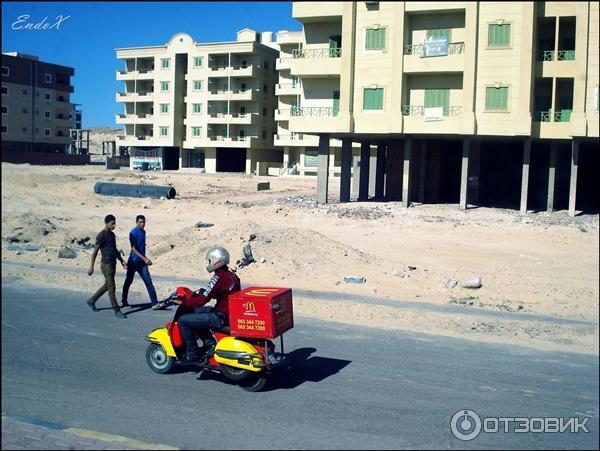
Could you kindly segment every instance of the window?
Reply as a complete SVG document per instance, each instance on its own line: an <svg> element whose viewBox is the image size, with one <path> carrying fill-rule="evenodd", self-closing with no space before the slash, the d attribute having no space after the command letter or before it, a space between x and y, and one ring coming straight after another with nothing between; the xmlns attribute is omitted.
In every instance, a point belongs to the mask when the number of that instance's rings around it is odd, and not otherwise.
<svg viewBox="0 0 600 451"><path fill-rule="evenodd" d="M161 80L160 85L161 92L168 92L169 90L169 82L167 81L162 81Z"/></svg>
<svg viewBox="0 0 600 451"><path fill-rule="evenodd" d="M50 74L46 73L45 76L45 82L48 83L52 83L52 74Z"/></svg>
<svg viewBox="0 0 600 451"><path fill-rule="evenodd" d="M385 28L379 28L377 29L367 29L366 32L365 50L383 50L385 47Z"/></svg>
<svg viewBox="0 0 600 451"><path fill-rule="evenodd" d="M194 57L194 67L202 67L203 65L203 57Z"/></svg>
<svg viewBox="0 0 600 451"><path fill-rule="evenodd" d="M192 133L194 137L200 137L201 135L201 127L192 127Z"/></svg>
<svg viewBox="0 0 600 451"><path fill-rule="evenodd" d="M169 59L167 58L165 59L161 59L161 68L164 69L168 69L169 67Z"/></svg>
<svg viewBox="0 0 600 451"><path fill-rule="evenodd" d="M22 127L22 132L27 132L27 127Z"/></svg>
<svg viewBox="0 0 600 451"><path fill-rule="evenodd" d="M261 132L261 136L264 141L267 137L266 129L265 131L264 128Z"/></svg>
<svg viewBox="0 0 600 451"><path fill-rule="evenodd" d="M22 111L23 114L27 114L28 113L28 109L27 108L23 108Z"/></svg>
<svg viewBox="0 0 600 451"><path fill-rule="evenodd" d="M8 132L7 127L6 125L2 125L1 128L2 133L4 134Z"/></svg>
<svg viewBox="0 0 600 451"><path fill-rule="evenodd" d="M168 136L168 127L164 127L160 126L159 129L160 136Z"/></svg>
<svg viewBox="0 0 600 451"><path fill-rule="evenodd" d="M28 94L28 90L27 89L23 89L25 90L22 90L22 95L26 95Z"/></svg>
<svg viewBox="0 0 600 451"><path fill-rule="evenodd" d="M449 105L449 89L426 89L424 93L424 107L427 108L439 107L443 107L443 115L446 116L448 115Z"/></svg>
<svg viewBox="0 0 600 451"><path fill-rule="evenodd" d="M334 117L338 115L339 111L340 91L333 91L333 101L332 114Z"/></svg>
<svg viewBox="0 0 600 451"><path fill-rule="evenodd" d="M263 86L263 92L267 93L265 92L267 92L267 86L265 83Z"/></svg>
<svg viewBox="0 0 600 451"><path fill-rule="evenodd" d="M4 86L3 87L2 85L1 90L2 95L7 95L8 93L8 87Z"/></svg>
<svg viewBox="0 0 600 451"><path fill-rule="evenodd" d="M267 109L268 108L264 107L262 109L262 115L265 116L267 115Z"/></svg>
<svg viewBox="0 0 600 451"><path fill-rule="evenodd" d="M51 117L51 112L49 111L45 111L45 117L46 119L50 119Z"/></svg>
<svg viewBox="0 0 600 451"><path fill-rule="evenodd" d="M45 100L47 101L51 101L52 99L51 94L49 93L45 93Z"/></svg>
<svg viewBox="0 0 600 451"><path fill-rule="evenodd" d="M363 99L363 110L383 110L383 88L364 88Z"/></svg>
<svg viewBox="0 0 600 451"><path fill-rule="evenodd" d="M2 108L2 114L8 114L8 107L3 105Z"/></svg>
<svg viewBox="0 0 600 451"><path fill-rule="evenodd" d="M50 136L51 134L51 130L49 128L45 128L44 131L44 135L46 136Z"/></svg>
<svg viewBox="0 0 600 451"><path fill-rule="evenodd" d="M489 24L488 29L488 47L506 47L510 45L510 40L511 24Z"/></svg>
<svg viewBox="0 0 600 451"><path fill-rule="evenodd" d="M2 76L9 76L10 71L9 68L9 67L4 66L3 65L1 70L2 72Z"/></svg>
<svg viewBox="0 0 600 451"><path fill-rule="evenodd" d="M486 97L485 110L508 110L508 87L486 87Z"/></svg>
<svg viewBox="0 0 600 451"><path fill-rule="evenodd" d="M193 82L193 90L196 91L201 91L202 89L202 80L196 80L194 81Z"/></svg>
<svg viewBox="0 0 600 451"><path fill-rule="evenodd" d="M202 104L193 104L193 113L196 114L200 114L202 111Z"/></svg>
<svg viewBox="0 0 600 451"><path fill-rule="evenodd" d="M169 104L160 104L160 113L163 114L167 114L169 109Z"/></svg>

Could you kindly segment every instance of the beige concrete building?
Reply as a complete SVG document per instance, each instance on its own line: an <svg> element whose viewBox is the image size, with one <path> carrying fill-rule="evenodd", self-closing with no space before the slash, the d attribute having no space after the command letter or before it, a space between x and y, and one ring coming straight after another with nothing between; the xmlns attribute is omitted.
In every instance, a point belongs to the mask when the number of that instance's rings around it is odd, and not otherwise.
<svg viewBox="0 0 600 451"><path fill-rule="evenodd" d="M259 162L266 168L269 164L282 166L282 151L275 151L273 145L275 130L274 111L277 105L274 90L276 78L275 62L278 52L270 44L269 33L258 34L252 30L245 29L238 32L236 41L204 44L194 42L190 35L183 33L175 34L166 45L116 49L117 58L123 61L124 69L117 72L116 79L124 82L124 90L116 94L116 101L123 104L123 113L117 115L116 122L124 126L125 134L118 144L129 148L132 168L153 167L172 169L191 167L203 168L210 173L225 171L254 173Z"/></svg>
<svg viewBox="0 0 600 451"><path fill-rule="evenodd" d="M40 61L38 57L15 52L2 53L2 95L2 153L25 152L66 153L70 143L69 129L76 125L76 112L69 96L75 91L70 79L74 74L73 68Z"/></svg>
<svg viewBox="0 0 600 451"><path fill-rule="evenodd" d="M598 210L598 89L599 81L598 2L293 2L293 17L303 23L303 36L292 35L287 43L281 42L280 77L290 76L287 83L280 82L280 120L283 116L284 89L300 90L296 97L301 102L291 105L286 127L287 135L318 138L318 200L323 203L327 201L332 139L340 140L341 201L349 201L353 143L361 146L358 200L372 197L402 201L406 207L412 202L455 203L463 207L478 205L527 210L568 209L570 213ZM275 144L285 145L283 129ZM292 58L283 58L291 50Z"/></svg>

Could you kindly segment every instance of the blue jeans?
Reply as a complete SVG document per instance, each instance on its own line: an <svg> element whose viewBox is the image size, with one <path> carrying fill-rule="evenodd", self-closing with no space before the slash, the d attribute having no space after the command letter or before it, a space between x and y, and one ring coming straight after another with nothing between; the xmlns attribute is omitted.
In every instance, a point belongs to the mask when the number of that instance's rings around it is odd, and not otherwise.
<svg viewBox="0 0 600 451"><path fill-rule="evenodd" d="M130 259L127 264L127 272L125 281L123 286L122 297L122 302L127 302L129 289L133 281L136 272L140 275L146 286L152 305L154 305L158 303L157 295L150 275L148 267L143 261L139 260L132 262Z"/></svg>
<svg viewBox="0 0 600 451"><path fill-rule="evenodd" d="M195 312L183 315L178 319L179 328L186 344L186 351L188 355L197 356L199 352L193 331L196 330L198 334L203 341L205 346L216 343L209 329L215 329L221 327L225 321L224 315L217 312L211 307L201 307L195 309Z"/></svg>

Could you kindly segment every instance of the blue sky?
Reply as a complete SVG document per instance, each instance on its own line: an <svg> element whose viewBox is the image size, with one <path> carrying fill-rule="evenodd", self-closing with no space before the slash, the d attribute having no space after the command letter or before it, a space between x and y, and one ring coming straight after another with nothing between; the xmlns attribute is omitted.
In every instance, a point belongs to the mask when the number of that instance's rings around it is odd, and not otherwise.
<svg viewBox="0 0 600 451"><path fill-rule="evenodd" d="M81 104L83 111L83 127L104 126L119 128L115 122L115 113L121 113L123 108L115 100L115 92L123 90L123 82L116 82L116 69L123 69L123 63L116 59L115 48L124 47L163 45L177 32L187 32L198 43L234 41L238 30L248 27L259 32L284 30L295 31L301 30L301 24L292 18L292 2L68 2L3 2L2 3L2 52L15 51L36 55L43 61L74 67L75 75L72 80L75 90L70 101ZM50 25L60 22L53 29L39 30L25 28L26 23L37 24L45 20ZM26 15L30 18L19 21L19 17Z"/></svg>

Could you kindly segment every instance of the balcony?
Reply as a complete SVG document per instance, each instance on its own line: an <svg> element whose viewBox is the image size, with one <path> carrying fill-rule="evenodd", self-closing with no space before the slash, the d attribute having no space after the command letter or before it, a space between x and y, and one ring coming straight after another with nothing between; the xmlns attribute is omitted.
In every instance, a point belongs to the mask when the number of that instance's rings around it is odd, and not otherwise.
<svg viewBox="0 0 600 451"><path fill-rule="evenodd" d="M275 110L275 115L274 119L277 121L287 121L290 119L291 115L291 110L289 109L279 109Z"/></svg>
<svg viewBox="0 0 600 451"><path fill-rule="evenodd" d="M404 45L404 72L409 73L415 73L456 72L460 72L464 71L464 42L458 42L454 43L449 43L447 47L447 53L444 48L441 54L431 54L430 49L426 44L408 45Z"/></svg>
<svg viewBox="0 0 600 451"><path fill-rule="evenodd" d="M538 111L534 113L534 122L570 122L572 111L571 109L561 109L563 110L553 112L552 110L542 111Z"/></svg>
<svg viewBox="0 0 600 451"><path fill-rule="evenodd" d="M414 1L405 2L405 12L430 12L434 11L439 12L447 12L461 10L466 10L466 2L454 2L438 1L428 2Z"/></svg>
<svg viewBox="0 0 600 451"><path fill-rule="evenodd" d="M116 95L116 101L119 102L133 102L137 99L137 95L136 93L128 92L117 92Z"/></svg>
<svg viewBox="0 0 600 451"><path fill-rule="evenodd" d="M253 148L265 145L264 141L256 137L252 137L246 136L242 137L238 136L231 137L217 136L210 136L206 138L202 138L198 140L194 140L194 145L197 147L218 147L241 148Z"/></svg>
<svg viewBox="0 0 600 451"><path fill-rule="evenodd" d="M338 130L338 123L337 112L331 107L295 107L290 110L289 128L298 132L333 132Z"/></svg>
<svg viewBox="0 0 600 451"><path fill-rule="evenodd" d="M305 77L339 76L341 73L342 58L341 60L342 48L317 48L315 49L294 49L292 54L293 58L290 69L292 75Z"/></svg>
<svg viewBox="0 0 600 451"><path fill-rule="evenodd" d="M545 78L560 77L573 77L576 72L575 50L561 50L557 51L549 50L545 50L537 52L536 60L541 63L541 71L540 68L540 64L537 65L536 70L536 76Z"/></svg>
<svg viewBox="0 0 600 451"><path fill-rule="evenodd" d="M240 100L255 101L259 99L261 92L258 88L249 88L245 90L232 90L230 96L230 100Z"/></svg>
<svg viewBox="0 0 600 451"><path fill-rule="evenodd" d="M287 70L291 69L294 58L290 56L286 57L278 58L276 60L276 70Z"/></svg>
<svg viewBox="0 0 600 451"><path fill-rule="evenodd" d="M300 90L300 86L297 82L296 84L292 83L280 83L282 84L277 84L275 87L275 94L276 96L283 95L298 95L301 93Z"/></svg>
<svg viewBox="0 0 600 451"><path fill-rule="evenodd" d="M292 2L292 16L293 18L305 23L316 22L327 22L334 18L341 18L343 14L343 6L344 2L333 2Z"/></svg>
<svg viewBox="0 0 600 451"><path fill-rule="evenodd" d="M441 114L426 114L428 109L424 106L416 105L402 105L402 114L404 117L404 124L403 133L460 133L462 125L461 118L462 109L461 106L456 106L438 107L442 109Z"/></svg>
<svg viewBox="0 0 600 451"><path fill-rule="evenodd" d="M211 124L234 124L249 125L254 124L258 122L258 113L235 113L231 114L219 113L210 113L207 122Z"/></svg>
<svg viewBox="0 0 600 451"><path fill-rule="evenodd" d="M262 68L256 65L232 65L230 69L230 77L257 77L262 70Z"/></svg>
<svg viewBox="0 0 600 451"><path fill-rule="evenodd" d="M295 133L291 133L283 134L279 134L275 135L274 140L274 146L318 146L318 142L319 140L318 136L310 135L306 135L302 133Z"/></svg>

